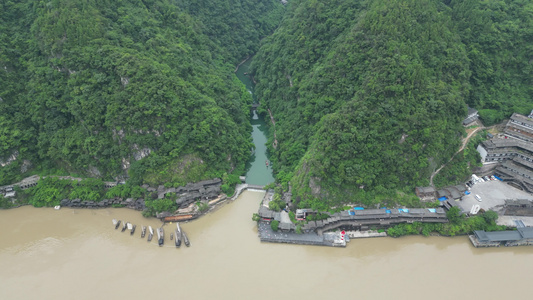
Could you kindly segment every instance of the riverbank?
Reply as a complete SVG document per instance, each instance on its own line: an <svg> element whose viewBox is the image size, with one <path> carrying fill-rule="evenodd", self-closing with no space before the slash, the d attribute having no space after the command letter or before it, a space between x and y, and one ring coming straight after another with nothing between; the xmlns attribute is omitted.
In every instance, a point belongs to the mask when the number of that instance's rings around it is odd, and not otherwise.
<svg viewBox="0 0 533 300"><path fill-rule="evenodd" d="M239 198L221 207L217 212L188 223L181 224L193 243L191 247L178 249L170 242L159 248L156 242L150 242L113 229L111 219L116 218L143 225L162 226L158 219L146 219L134 210L110 208L92 210L84 209L61 209L24 207L17 210L0 210L0 228L5 228L0 245L0 261L2 265L0 299L65 299L74 296L82 300L100 297L123 299L146 299L155 296L164 298L217 299L253 298L257 299L322 298L353 298L354 291L345 287L358 283L357 297L365 299L425 299L431 294L433 299L485 297L490 299L509 297L508 289L514 290L513 296L526 298L528 291L521 286L527 282L529 270L526 266L533 264L531 248L526 247L478 249L471 246L466 236L453 238L410 236L399 239L351 239L348 246L342 249L334 247L291 246L287 244L259 242L257 224L250 219L263 197L262 193L244 191ZM265 288L265 278L289 278L297 288L270 289L268 293L256 293ZM435 293L435 278L453 278L455 287L444 293ZM417 292L405 294L397 291L412 287ZM494 270L505 272L506 276L494 276ZM472 286L484 286L480 290L473 291Z"/></svg>

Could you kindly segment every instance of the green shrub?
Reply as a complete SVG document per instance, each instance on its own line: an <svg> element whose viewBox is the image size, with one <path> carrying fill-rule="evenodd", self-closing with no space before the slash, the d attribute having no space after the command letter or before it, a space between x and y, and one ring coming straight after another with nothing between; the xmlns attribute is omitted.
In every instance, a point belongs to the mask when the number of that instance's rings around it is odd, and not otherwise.
<svg viewBox="0 0 533 300"><path fill-rule="evenodd" d="M11 201L12 200L8 198L4 198L3 195L0 195L0 208L4 209L11 208L13 205Z"/></svg>
<svg viewBox="0 0 533 300"><path fill-rule="evenodd" d="M297 221L295 217L295 213L291 211L289 213L289 217L291 221L291 222L296 223Z"/></svg>
<svg viewBox="0 0 533 300"><path fill-rule="evenodd" d="M252 217L252 221L258 222L261 218L260 218L259 214L255 213L254 213Z"/></svg>
<svg viewBox="0 0 533 300"><path fill-rule="evenodd" d="M275 220L273 220L270 225L272 229L272 230L277 232L279 228L279 221Z"/></svg>
<svg viewBox="0 0 533 300"><path fill-rule="evenodd" d="M197 206L199 211L202 212L207 211L209 209L209 205L205 203L199 201L197 202L196 203Z"/></svg>

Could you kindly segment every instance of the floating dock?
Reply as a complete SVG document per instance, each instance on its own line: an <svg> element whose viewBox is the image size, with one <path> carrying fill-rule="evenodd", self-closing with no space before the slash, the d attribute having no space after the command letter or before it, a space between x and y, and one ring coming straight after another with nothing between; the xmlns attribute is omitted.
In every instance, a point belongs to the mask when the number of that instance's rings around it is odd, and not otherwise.
<svg viewBox="0 0 533 300"><path fill-rule="evenodd" d="M475 247L498 247L502 245L507 247L514 246L520 246L533 245L533 227L521 227L516 230L486 232L483 230L478 230L474 231L474 235L470 235L469 238Z"/></svg>

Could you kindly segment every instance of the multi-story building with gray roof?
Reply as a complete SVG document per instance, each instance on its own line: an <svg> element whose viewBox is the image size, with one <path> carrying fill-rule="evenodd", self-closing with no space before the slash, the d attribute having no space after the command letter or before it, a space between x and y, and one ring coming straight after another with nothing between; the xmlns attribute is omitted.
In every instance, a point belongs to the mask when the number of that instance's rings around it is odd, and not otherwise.
<svg viewBox="0 0 533 300"><path fill-rule="evenodd" d="M505 181L512 182L526 191L533 193L533 114L528 117L514 113L506 125L503 138L495 138L485 141L478 146L478 150L484 164L498 164L495 170L495 174Z"/></svg>

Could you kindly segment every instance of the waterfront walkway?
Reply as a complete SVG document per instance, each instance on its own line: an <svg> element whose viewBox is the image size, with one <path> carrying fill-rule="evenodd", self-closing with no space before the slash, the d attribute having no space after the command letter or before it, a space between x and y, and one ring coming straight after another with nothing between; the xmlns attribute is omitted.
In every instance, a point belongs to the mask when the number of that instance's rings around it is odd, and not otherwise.
<svg viewBox="0 0 533 300"><path fill-rule="evenodd" d="M328 246L345 247L347 241L349 241L348 237L342 240L339 232L327 233L321 236L313 232L300 234L293 232L274 232L269 224L262 222L258 222L258 231L259 237L262 242L284 243L291 244L315 245L324 246Z"/></svg>

